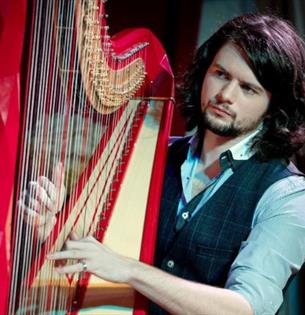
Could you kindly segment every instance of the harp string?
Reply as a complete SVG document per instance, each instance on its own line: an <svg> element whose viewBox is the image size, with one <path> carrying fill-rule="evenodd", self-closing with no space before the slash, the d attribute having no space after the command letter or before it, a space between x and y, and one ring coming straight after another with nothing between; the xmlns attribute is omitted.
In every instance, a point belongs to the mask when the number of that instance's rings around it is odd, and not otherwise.
<svg viewBox="0 0 305 315"><path fill-rule="evenodd" d="M48 172L49 166L52 165L51 157L48 150L44 148L44 144L50 143L51 139L51 132L54 127L54 102L52 102L53 94L53 83L52 81L54 73L52 66L55 62L50 63L50 59L54 61L54 41L52 40L54 28L53 27L54 13L49 4L47 10L46 29L47 35L49 36L49 40L43 42L47 44L46 47L46 53L43 54L43 62L46 66L44 72L47 76L44 82L43 90L46 91L45 102L44 108L48 108L47 113L43 108L42 114L45 122L43 130L44 130L42 145L41 150L41 162L43 165L40 169L37 175L43 175L47 176ZM39 279L39 284L37 288L32 301L31 304L35 304L35 301L39 301L39 308L43 310L43 306L48 303L48 298L47 287L43 283L43 279ZM38 270L38 264L36 264L35 272L39 271ZM54 153L57 157L56 149ZM37 256L38 252L34 255Z"/></svg>
<svg viewBox="0 0 305 315"><path fill-rule="evenodd" d="M37 168L33 177L37 179L40 175L48 176L48 167L50 164L50 157L47 151L49 147L45 147L50 140L50 133L53 127L54 122L54 118L52 114L54 110L52 100L52 95L50 87L52 83L53 74L52 69L52 64L49 60L53 60L53 44L52 39L53 35L52 20L53 20L51 7L47 4L44 5L48 6L45 9L46 13L44 21L45 25L42 28L43 32L42 39L42 52L41 57L40 70L43 76L40 80L40 87L37 93L42 99L40 102L41 106L41 110L38 115L36 122L35 131L33 139L35 145L38 144L36 149L37 153L37 159L34 160L34 164L37 160ZM34 305L37 304L38 309L43 309L42 305L46 304L47 295L46 294L46 289L43 282L43 279L38 279L38 286L35 286L29 293L31 298L30 305ZM35 265L34 271L37 272L39 268L39 265L34 259ZM38 245L34 256L37 257L38 253ZM33 307L33 313L37 312ZM40 48L38 47L34 47L35 50ZM50 218L47 214L47 220ZM37 104L33 104L33 106L37 106ZM44 230L43 234L47 232Z"/></svg>
<svg viewBox="0 0 305 315"><path fill-rule="evenodd" d="M80 115L76 116L76 130L81 130L81 137L77 138L77 141L74 142L74 147L73 149L75 153L78 148L82 148L80 156L80 160L79 164L82 169L81 165L86 165L88 162L88 155L86 155L86 145L88 141L90 134L89 129L91 118L92 112L89 107L87 118L89 119L80 119ZM83 89L82 88L78 99L82 100L82 104L81 108L83 108L86 112L86 96ZM76 159L77 155L76 154L73 156L73 160L72 164L76 165L77 163ZM78 37L82 38L83 34L81 29L78 29ZM77 174L75 172L72 176L72 182L76 181ZM76 199L76 194L74 193L70 200L74 203ZM76 99L76 93L72 94L73 104ZM80 56L75 56L75 60L79 61ZM77 88L71 90L73 92L77 92ZM84 4L82 4L81 11L83 11ZM80 237L84 236L81 233ZM76 86L80 83L77 82ZM70 291L70 297L72 295ZM79 78L79 76L76 77ZM72 303L69 304L72 305ZM90 147L89 150L90 152ZM88 190L87 193L88 195Z"/></svg>
<svg viewBox="0 0 305 315"><path fill-rule="evenodd" d="M74 114L76 110L76 101L74 92L78 76L77 61L77 51L75 48L75 37L74 14L74 6L73 2L70 2L70 7L68 11L67 25L63 27L66 31L65 34L68 34L68 38L64 38L64 43L71 43L69 45L64 53L66 61L63 68L64 72L63 76L67 86L66 88L69 95L69 111L65 120L67 123L67 129L64 133L66 145L63 164L65 168L69 170L76 166L77 166L77 153L76 149L79 145L74 139L73 129L79 130L80 121L79 116L75 116ZM67 285L67 280L63 276L60 280L59 289L55 292L60 296L59 305L59 309L65 309L68 301L68 298L71 294L72 286ZM63 294L58 294L60 287L66 287L69 289ZM63 16L67 10L66 8L60 10ZM82 98L79 98L79 103L77 104L81 107ZM55 290L56 286L52 286L53 290ZM65 235L70 232L65 231ZM55 305L56 298L53 299ZM67 79L64 77L67 76Z"/></svg>
<svg viewBox="0 0 305 315"><path fill-rule="evenodd" d="M41 70L41 76L39 79L38 98L39 107L37 112L34 136L32 138L34 143L33 156L34 156L32 166L32 177L33 179L40 175L44 174L45 172L47 162L43 146L46 141L47 143L48 132L51 124L48 120L48 113L43 109L50 104L48 104L48 91L47 87L50 83L49 68L48 59L50 58L51 42L43 40L44 37L52 35L48 27L51 18L49 5L45 10L46 12L45 20L42 20L44 24L41 29L45 30L38 42L37 42L41 48L41 52L39 55L39 66ZM37 298L38 294L38 290L34 288L30 295L31 300L30 305L34 305L33 303ZM37 96L34 99L33 107L37 108ZM43 294L42 294L39 301L40 305L43 303ZM35 268L37 270L37 265L34 260ZM28 299L24 299L25 302ZM35 252L34 256L36 256ZM36 250L37 252L37 245Z"/></svg>
<svg viewBox="0 0 305 315"><path fill-rule="evenodd" d="M87 48L89 49L85 49L86 57L85 55L85 60L89 58L94 65L98 62L97 57L97 55L92 55L93 49L90 47ZM96 38L97 37L96 41L98 41L98 46L100 42L102 44L101 48L105 54L107 59L108 58L109 52L104 48L106 48L104 39L99 40L98 37L103 35L101 34L95 34ZM100 125L110 126L110 116L106 115L107 116L100 116ZM95 11L95 5L93 4L92 6L90 2L87 8L88 10L87 18L93 15ZM106 128L105 132L105 136L103 141L105 142L107 138L108 138L112 131L110 128ZM97 150L93 157L94 163L94 165L97 161L100 154L101 153ZM107 179L107 175L109 172L107 169L102 176L104 177L102 181L106 183ZM106 72L106 68L105 63L102 67L102 69L101 73L102 73ZM98 205L99 203L99 198L96 194L96 199L95 204ZM92 89L91 91L92 95L90 96L91 100L94 96L93 93L94 93ZM116 120L116 114L113 114L113 120ZM96 71L96 66L93 70L93 72ZM108 164L106 164L106 168L109 168ZM111 154L107 151L107 155ZM105 143L103 143L103 146L105 146ZM95 224L92 224L92 228L93 226ZM88 63L86 63L87 67ZM116 125L116 123L113 124ZM81 23L83 22L82 20ZM82 30L84 29L83 27Z"/></svg>
<svg viewBox="0 0 305 315"><path fill-rule="evenodd" d="M42 125L38 128L37 132L41 138L41 136L44 125L43 106L45 96L42 92L42 84L44 84L43 78L40 78L39 83L39 89L38 100L36 95L31 95L30 109L29 113L30 117L40 120L42 120ZM39 152L41 147L41 143L35 141L33 152L33 161L38 161L38 164L32 163L31 167L29 172L27 167L25 174L30 174L31 179L35 178L38 172L39 167L41 167L41 164L39 160ZM28 233L25 233L26 241L25 251L28 257L31 258L31 249L34 245L31 240L33 239L33 230L29 228ZM33 56L34 59L32 63L36 68L39 63L40 66L39 55L34 53ZM25 259L23 274L29 269L29 265L28 265L31 261L31 259ZM22 289L23 293L20 295L24 302L28 299L28 292ZM41 37L37 30L34 39L40 45ZM38 102L37 112L34 114L34 105ZM37 75L34 71L34 80L32 79L29 81L33 82L38 81L35 77ZM42 66L43 74L45 71L45 64L43 61ZM30 124L30 131L34 125L33 119ZM46 49L44 44L43 49L44 53ZM41 6L39 9L39 14L41 14ZM37 28L39 30L40 26L39 24ZM30 142L29 149L31 146ZM23 183L25 184L28 180ZM23 308L22 302L21 307ZM31 140L28 141L31 142Z"/></svg>
<svg viewBox="0 0 305 315"><path fill-rule="evenodd" d="M58 108L56 108L55 101L57 93L57 90L54 82L58 82L60 75L56 70L58 68L60 72L61 67L59 58L60 59L62 47L61 43L63 35L62 34L66 26L61 27L61 11L60 4L58 5L54 4L54 23L52 20L50 25L52 29L54 29L55 33L53 43L54 41L56 47L55 52L50 62L55 65L56 80L52 83L50 92L52 96L50 112L49 113L49 121L52 122L50 129L49 136L46 142L50 148L45 149L47 156L46 164L48 168L54 169L56 163L60 160L61 152L64 148L65 145L63 135L60 137L60 133L56 130L62 131L64 128L65 106L65 102L64 102L67 91L64 91L60 96L60 100ZM39 299L40 302L39 309L46 311L48 308L53 309L60 309L64 295L58 293L58 287L52 283L54 278L55 279L59 278L54 269L48 269L47 273L45 277L49 280L51 286L42 286L43 290L40 294ZM50 248L50 241L47 244L48 252ZM61 63L65 64L65 60ZM43 278L42 282L46 280ZM53 134L55 129L55 135Z"/></svg>
<svg viewBox="0 0 305 315"><path fill-rule="evenodd" d="M17 218L17 229L16 227L17 233L22 230L22 221L18 220L20 218ZM14 249L18 251L19 250L21 249L21 240L17 240L16 244ZM15 270L19 271L18 270L20 265L20 262L18 258L16 259L18 260L14 261L14 265L18 267L16 268L15 266ZM11 289L13 293L16 292L17 288L18 287L13 287L15 288L11 288ZM14 272L14 277L16 278L18 274L18 272ZM14 266L12 267L14 268Z"/></svg>
<svg viewBox="0 0 305 315"><path fill-rule="evenodd" d="M75 19L76 11L84 12L90 16L95 14L94 2L83 2L78 6L72 1L45 1L37 0L37 6L33 10L35 17L32 32L33 49L31 51L28 94L27 99L26 126L24 138L23 170L20 182L20 192L24 190L29 180L35 180L42 175L51 177L52 170L58 161L62 161L66 172L66 183L69 189L67 203L58 219L65 240L71 231L71 226L65 223L65 219L78 199L77 186L85 187L88 196L95 185L87 185L86 180L89 176L89 168L84 168L89 162L93 165L103 162L100 172L101 180L96 185L101 185L104 195L94 195L96 209L85 202L77 225L79 237L86 236L88 232L93 234L99 220L103 220L108 210L108 204L112 202L112 188L118 174L122 169L121 155L130 149L131 128L139 118L134 102L126 103L123 109L118 109L122 98L113 95L132 90L132 70L129 65L145 54L145 48L142 56L140 52L122 61L113 57L113 51L109 43L107 30L101 29L101 37L95 45L101 45L104 61L101 65L99 56L88 49L78 49L77 38L85 38L87 28L79 27ZM34 274L38 274L35 284L30 290L26 285L21 285L18 294L17 285L12 286L11 314L15 306L14 300L19 299L18 305L19 311L26 310L26 314L37 314L37 309L41 312L46 312L50 309L58 310L67 308L74 294L76 278L69 282L66 277L60 277L52 267L40 274L41 263L32 257L38 257L40 250L33 229L28 229L22 218L18 219L16 230L20 238L16 237L14 275L21 269L21 277L24 283L31 283L29 269L34 268ZM101 73L100 80L109 80L112 90L111 90L115 111L109 110L104 103L103 95L97 98L105 112L100 114L89 104L89 100L96 97L96 90L86 88L92 86L91 70L87 61L81 72L80 59L90 60L97 65L93 70ZM52 238L47 238L45 245L47 252L55 248ZM23 262L18 261L22 246L24 251ZM87 217L92 219L92 225L85 221ZM109 68L121 70L109 72ZM90 73L83 77L82 71ZM77 181L82 172L82 181ZM85 46L86 40L80 39ZM14 279L13 283L18 283L18 279ZM109 77L103 77L104 72Z"/></svg>
<svg viewBox="0 0 305 315"><path fill-rule="evenodd" d="M57 130L61 131L64 130L64 119L62 119L65 114L65 93L62 93L60 98L59 107L56 111L55 106L55 102L57 94L58 93L56 84L59 80L61 67L59 57L61 54L62 47L61 42L64 35L64 41L69 42L65 32L69 24L67 26L62 23L62 14L61 1L58 5L54 4L55 10L54 23L53 28L55 31L54 40L56 49L53 58L55 62L53 64L55 65L54 69L56 73L56 80L52 81L51 91L55 91L52 94L52 103L54 105L50 114L55 122L50 131L51 136L50 143L54 142L54 154L50 148L47 152L51 159L52 154L55 156L54 161L50 163L54 168L57 162L61 160L61 150L64 144L64 139L62 134L61 138L56 132ZM65 300L65 296L59 293L60 284L56 285L53 280L58 278L54 269L49 269L47 277L50 281L50 285L49 294L51 302L50 309L61 309ZM48 247L47 251L49 252L51 245L49 241L46 247ZM43 295L46 299L48 294L46 289ZM60 277L58 282L62 282L64 278ZM69 10L66 11L69 17ZM55 135L51 132L55 130ZM45 307L40 306L41 310ZM45 305L46 301L42 304ZM58 69L58 72L55 70Z"/></svg>

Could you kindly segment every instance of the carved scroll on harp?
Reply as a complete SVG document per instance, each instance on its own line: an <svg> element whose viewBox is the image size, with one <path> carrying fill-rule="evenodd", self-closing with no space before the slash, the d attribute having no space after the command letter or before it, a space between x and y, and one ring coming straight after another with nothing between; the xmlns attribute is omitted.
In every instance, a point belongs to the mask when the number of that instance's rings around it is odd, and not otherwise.
<svg viewBox="0 0 305 315"><path fill-rule="evenodd" d="M129 59L149 43L143 43L139 44L125 56L118 56L111 50L112 45L108 31L108 27L105 23L101 23L99 7L96 5L96 1L89 1L86 3L79 3L77 19L78 31L78 46L80 54L79 56L83 79L87 95L92 105L98 112L105 113L110 113L118 109L124 103L133 97L145 80L145 67L143 61L139 56L130 61ZM125 66L124 60L129 60Z"/></svg>
<svg viewBox="0 0 305 315"><path fill-rule="evenodd" d="M52 1L36 0L32 3L28 60L27 83L25 97L20 169L17 191L17 200L30 182L42 176L51 177L55 165L61 160L65 169L65 184L69 193L63 208L57 215L57 222L45 241L38 240L36 229L31 228L17 209L15 217L11 275L10 299L7 314L39 314L57 312L70 312L92 306L111 304L129 306L136 314L137 308L133 290L127 286L119 286L99 280L85 273L68 277L56 273L54 263L46 259L46 253L62 249L71 231L75 231L80 236L91 234L122 254L152 262L155 226L147 226L157 214L157 206L160 195L161 177L172 106L171 102L173 81L166 55L160 45L149 31L142 29L125 32L110 39L103 2L90 0L56 0ZM110 314L109 308L101 307L95 314ZM144 60L146 55L150 63ZM132 221L133 225L125 224Z"/></svg>

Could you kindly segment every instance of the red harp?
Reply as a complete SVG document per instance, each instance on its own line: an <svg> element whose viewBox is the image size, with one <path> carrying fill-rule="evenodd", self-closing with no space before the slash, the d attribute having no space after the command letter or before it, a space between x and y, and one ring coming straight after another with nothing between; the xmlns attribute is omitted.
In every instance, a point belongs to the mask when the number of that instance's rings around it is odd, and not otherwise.
<svg viewBox="0 0 305 315"><path fill-rule="evenodd" d="M130 287L106 282L84 273L76 274L71 277L61 276L55 271L54 264L46 259L47 252L61 249L73 229L79 236L93 235L116 251L152 264L164 164L173 105L173 76L165 53L157 39L146 29L127 30L113 37L109 37L104 1L90 0L33 0L28 3L24 0L11 2L2 1L0 6L1 26L0 48L7 61L0 69L1 98L0 103L0 148L7 150L1 157L1 203L0 236L1 268L4 272L1 282L0 310L1 314L131 314L147 314L146 301L137 296ZM35 229L31 228L15 204L30 181L36 180L41 176L52 177L52 170L59 161L64 165L67 196L63 208L57 215L57 222L44 241L40 240ZM20 82L21 55L25 61L23 76ZM28 18L25 24L26 10Z"/></svg>

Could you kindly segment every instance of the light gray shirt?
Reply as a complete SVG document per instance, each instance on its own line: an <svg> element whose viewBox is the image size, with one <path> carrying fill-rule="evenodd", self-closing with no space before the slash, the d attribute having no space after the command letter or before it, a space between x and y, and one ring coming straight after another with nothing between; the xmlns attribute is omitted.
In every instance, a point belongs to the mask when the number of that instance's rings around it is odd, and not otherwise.
<svg viewBox="0 0 305 315"><path fill-rule="evenodd" d="M239 253L231 267L225 287L241 294L250 302L256 315L267 315L275 314L283 300L283 290L289 278L298 271L305 260L305 177L293 175L278 181L267 189L259 201L255 210L251 227L251 231L246 241L242 243ZM190 148L185 161L181 167L181 174L183 190L178 209L178 213L192 197L192 177L197 176L199 180L203 181L205 186L205 192L193 215L203 206L233 173L233 168L225 168L217 177L210 179L204 173L205 166L202 164L198 173L198 163L202 163L199 155L196 155L193 149L197 137L193 137L190 141ZM247 160L254 154L249 149L251 141L255 132L230 148L234 160Z"/></svg>

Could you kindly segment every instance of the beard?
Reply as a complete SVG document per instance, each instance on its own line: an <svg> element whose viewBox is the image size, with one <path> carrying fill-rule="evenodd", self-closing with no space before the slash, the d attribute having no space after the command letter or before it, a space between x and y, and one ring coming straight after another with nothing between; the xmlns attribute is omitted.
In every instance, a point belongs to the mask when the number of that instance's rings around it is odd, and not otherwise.
<svg viewBox="0 0 305 315"><path fill-rule="evenodd" d="M238 121L236 118L236 114L231 112L230 121L221 118L206 110L202 113L202 117L203 129L207 129L220 136L231 137L237 137L245 134L255 130L259 125L262 119L253 120L247 119L249 120Z"/></svg>

